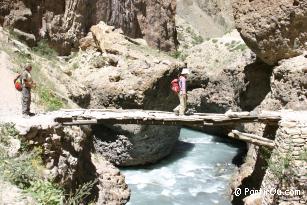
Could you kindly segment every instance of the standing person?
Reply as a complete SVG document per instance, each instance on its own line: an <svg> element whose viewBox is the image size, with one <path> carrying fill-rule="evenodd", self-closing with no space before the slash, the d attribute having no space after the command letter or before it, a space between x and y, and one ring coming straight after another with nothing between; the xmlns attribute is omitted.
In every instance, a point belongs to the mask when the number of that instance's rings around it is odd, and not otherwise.
<svg viewBox="0 0 307 205"><path fill-rule="evenodd" d="M22 73L21 75L22 89L22 114L25 116L32 116L35 114L30 112L31 98L31 90L35 85L32 79L31 73L32 69L32 65L28 65Z"/></svg>
<svg viewBox="0 0 307 205"><path fill-rule="evenodd" d="M174 110L175 114L178 115L184 115L186 110L187 104L187 77L189 73L190 73L188 68L184 68L181 73L180 77L179 78L179 84L180 90L178 94L180 103Z"/></svg>

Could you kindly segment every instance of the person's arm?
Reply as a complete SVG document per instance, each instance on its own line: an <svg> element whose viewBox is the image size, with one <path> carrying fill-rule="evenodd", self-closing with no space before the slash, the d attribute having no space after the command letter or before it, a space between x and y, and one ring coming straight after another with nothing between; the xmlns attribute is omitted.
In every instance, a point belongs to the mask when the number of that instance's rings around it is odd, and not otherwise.
<svg viewBox="0 0 307 205"><path fill-rule="evenodd" d="M183 77L181 79L181 88L182 94L186 95L186 79L187 78Z"/></svg>
<svg viewBox="0 0 307 205"><path fill-rule="evenodd" d="M31 76L27 75L25 79L24 78L24 83L27 88L31 88L35 86L34 82L33 81Z"/></svg>
<svg viewBox="0 0 307 205"><path fill-rule="evenodd" d="M33 86L33 82L32 81L24 80L24 83L27 88L32 88Z"/></svg>

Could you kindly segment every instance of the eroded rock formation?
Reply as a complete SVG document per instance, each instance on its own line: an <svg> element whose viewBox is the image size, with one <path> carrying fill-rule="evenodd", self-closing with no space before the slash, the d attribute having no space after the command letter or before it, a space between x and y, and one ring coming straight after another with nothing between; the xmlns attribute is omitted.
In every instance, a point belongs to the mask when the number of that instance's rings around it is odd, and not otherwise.
<svg viewBox="0 0 307 205"><path fill-rule="evenodd" d="M242 37L246 43L257 55L260 58L265 62L272 65L283 59L294 57L303 53L303 51L307 49L306 40L307 42L307 2L303 0L281 0L277 1L255 0L251 1L247 0L235 0L233 4L236 26Z"/></svg>
<svg viewBox="0 0 307 205"><path fill-rule="evenodd" d="M20 0L6 1L0 1L0 24L6 27L17 29L15 33L22 38L33 45L33 42L45 38L49 39L50 45L63 55L69 54L72 49L77 49L79 39L85 36L91 26L96 24L102 20L116 27L122 28L125 34L131 37L144 37L151 46L167 51L174 50L177 44L175 24L176 0L134 1L129 0L113 1L96 0L94 1L87 0L43 1Z"/></svg>
<svg viewBox="0 0 307 205"><path fill-rule="evenodd" d="M205 42L187 51L188 56L186 60L192 71L191 75L189 75L189 105L198 112L208 112L225 113L228 109L237 110L241 110L237 99L240 93L245 87L244 76L245 78L244 70L247 65L254 63L254 54L248 49L239 35L238 32L235 31L220 38L213 39Z"/></svg>

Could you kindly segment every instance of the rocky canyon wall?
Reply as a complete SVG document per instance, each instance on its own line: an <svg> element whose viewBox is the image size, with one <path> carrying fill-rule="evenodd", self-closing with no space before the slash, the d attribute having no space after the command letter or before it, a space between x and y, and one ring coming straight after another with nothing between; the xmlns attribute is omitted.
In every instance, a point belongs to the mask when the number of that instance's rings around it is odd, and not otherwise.
<svg viewBox="0 0 307 205"><path fill-rule="evenodd" d="M5 27L14 28L16 34L33 46L38 40L46 38L49 40L51 46L57 50L62 55L68 55L72 49L78 49L79 39L85 36L91 26L96 24L102 20L109 24L122 29L126 35L136 38L144 37L147 41L149 45L165 51L170 51L175 49L177 44L177 40L175 25L176 0L164 0L148 1L140 0L136 1L126 0L116 1L94 0L96 1L84 0L47 1L15 0L11 1L3 0L0 3L0 24Z"/></svg>

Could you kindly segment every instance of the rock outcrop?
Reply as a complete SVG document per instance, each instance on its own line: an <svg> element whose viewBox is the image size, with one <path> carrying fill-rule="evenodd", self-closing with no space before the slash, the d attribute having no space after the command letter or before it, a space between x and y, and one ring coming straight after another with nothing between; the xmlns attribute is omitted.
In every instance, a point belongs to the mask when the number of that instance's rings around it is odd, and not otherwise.
<svg viewBox="0 0 307 205"><path fill-rule="evenodd" d="M92 27L90 35L95 44L94 48L84 46L85 52L81 52L79 56L71 61L71 63L79 63L78 68L71 70L73 79L74 78L91 90L92 97L89 107L95 108L102 107L109 107L136 108L153 109L158 106L160 110L169 110L173 108L177 102L176 97L169 88L170 81L179 73L179 68L184 64L169 56L148 47L142 39L131 39L123 34L121 29L116 29L111 26L107 26L103 21L97 25Z"/></svg>
<svg viewBox="0 0 307 205"><path fill-rule="evenodd" d="M302 54L307 48L306 42L307 40L307 2L298 0L283 0L277 1L255 0L251 1L247 0L235 0L233 4L236 26L242 37L246 43L257 55L260 58L266 63L272 65L276 64L280 60L290 58Z"/></svg>
<svg viewBox="0 0 307 205"><path fill-rule="evenodd" d="M85 36L91 26L96 24L102 20L123 30L125 34L131 37L144 37L151 46L167 51L174 50L177 44L175 24L176 0L163 0L147 1L141 0L134 2L128 0L114 1L94 0L96 1L87 0L43 1L30 1L22 0L6 1L0 1L0 24L6 27L18 29L20 36L33 46L33 39L38 40L46 38L49 39L50 45L58 51L60 55L65 55L69 54L71 50L78 48L79 39Z"/></svg>
<svg viewBox="0 0 307 205"><path fill-rule="evenodd" d="M255 59L253 54L246 46L236 31L233 32L222 37L209 40L186 51L187 55L186 61L192 72L189 76L189 89L188 96L189 106L199 112L209 112L224 113L230 109L238 111L240 107L237 101L239 97L240 91L244 89L245 85L244 80L245 76L244 72L246 66L253 63Z"/></svg>
<svg viewBox="0 0 307 205"><path fill-rule="evenodd" d="M281 61L280 61L279 65L274 68L270 81L271 91L256 109L257 110L278 110L282 109L303 110L307 110L307 97L306 92L307 84L307 72L306 70L307 58L303 55L297 57Z"/></svg>

